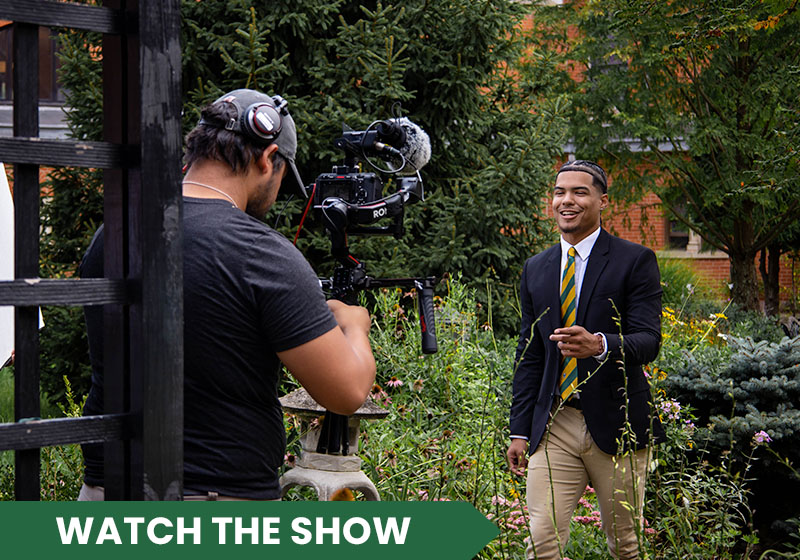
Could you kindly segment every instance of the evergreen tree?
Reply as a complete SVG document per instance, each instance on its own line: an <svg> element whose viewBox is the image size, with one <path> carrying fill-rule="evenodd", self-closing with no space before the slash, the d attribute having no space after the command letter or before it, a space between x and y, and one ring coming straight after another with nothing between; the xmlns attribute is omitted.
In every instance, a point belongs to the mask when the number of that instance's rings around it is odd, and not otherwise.
<svg viewBox="0 0 800 560"><path fill-rule="evenodd" d="M361 131L377 119L391 118L394 104L401 103L403 114L421 126L431 137L432 160L422 171L427 200L406 209L406 235L400 240L370 237L352 241L351 251L366 263L372 276L441 275L458 272L487 299L487 285L497 304L494 320L507 331L515 329L517 320L508 303L513 302L522 262L550 240L551 226L544 218L542 201L552 180L553 161L561 154L563 98L544 100L553 58L534 55L524 58L521 24L526 9L518 3L496 0L464 0L457 2L418 0L392 5L387 3L304 0L292 2L241 1L183 2L184 32L184 82L187 103L195 107L236 86L262 88L285 95L299 128L300 144L298 163L307 184L342 160L344 154L332 147L344 124ZM329 242L318 234L301 236L299 245L320 272L330 272ZM186 112L186 129L196 122L197 110Z"/></svg>
<svg viewBox="0 0 800 560"><path fill-rule="evenodd" d="M710 450L710 457L731 457L743 471L746 466L749 484L753 490L751 500L759 528L767 531L775 521L795 517L800 513L800 507L794 500L777 500L775 496L789 496L800 489L797 472L787 467L787 463L797 465L800 458L800 409L797 405L800 397L800 337L784 338L778 342L728 336L729 349L723 351L713 349L706 355L696 356L686 351L671 364L673 369L664 381L664 388L681 403L690 405L696 411L699 429L696 438L701 447ZM770 448L775 453L761 457L757 463L750 463L753 452L754 435L763 431L771 438ZM778 522L770 531L779 534L786 529Z"/></svg>

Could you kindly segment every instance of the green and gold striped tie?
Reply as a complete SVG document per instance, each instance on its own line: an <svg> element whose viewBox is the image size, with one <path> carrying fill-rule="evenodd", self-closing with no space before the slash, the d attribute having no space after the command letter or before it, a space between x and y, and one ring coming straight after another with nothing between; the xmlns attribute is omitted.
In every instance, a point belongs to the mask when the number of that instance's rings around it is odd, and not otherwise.
<svg viewBox="0 0 800 560"><path fill-rule="evenodd" d="M561 310L562 324L565 328L575 325L576 315L575 261L576 252L574 247L570 247L568 251L568 259L563 273L561 285ZM562 398L565 402L577 387L578 381L576 357L562 357L562 367L559 390Z"/></svg>

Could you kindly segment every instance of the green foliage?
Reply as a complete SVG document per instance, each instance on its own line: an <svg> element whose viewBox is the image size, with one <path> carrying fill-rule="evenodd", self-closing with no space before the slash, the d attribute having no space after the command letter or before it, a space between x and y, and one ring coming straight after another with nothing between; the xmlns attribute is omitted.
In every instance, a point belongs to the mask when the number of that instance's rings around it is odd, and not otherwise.
<svg viewBox="0 0 800 560"><path fill-rule="evenodd" d="M676 259L663 258L658 260L661 278L661 285L663 290L662 301L663 305L672 307L681 308L688 304L693 306L699 300L712 300L711 294L707 287L700 285L698 274L692 270L690 266L683 261ZM714 305L718 304L713 300Z"/></svg>
<svg viewBox="0 0 800 560"><path fill-rule="evenodd" d="M650 524L646 529L654 559L687 558L741 559L749 558L751 545L758 540L751 525L752 515L750 500L752 494L747 473L754 458L753 447L744 467L730 459L730 447L711 451L699 427L697 412L693 406L670 389L677 368L675 347L683 356L703 356L698 360L704 363L720 361L728 346L704 342L698 345L696 337L684 337L673 328L675 319L666 314L670 336L655 365L646 366L654 398L654 407L667 434L667 440L654 448L653 462L646 493L645 515ZM706 332L709 322L694 330ZM694 348L692 352L687 352L686 347Z"/></svg>
<svg viewBox="0 0 800 560"><path fill-rule="evenodd" d="M750 525L751 513L748 504L750 493L741 475L705 460L709 455L705 451L696 457L688 455L672 455L672 469L660 469L651 474L647 508L654 533L652 547L654 559L690 558L729 559L749 558L753 542L758 542Z"/></svg>
<svg viewBox="0 0 800 560"><path fill-rule="evenodd" d="M510 475L505 460L514 339L498 337L480 321L474 293L457 280L448 282L448 295L436 302L439 325L439 354L421 356L415 307L401 291L383 291L378 294L372 338L378 364L378 378L372 397L390 413L386 419L362 422L362 437L359 447L364 469L385 500L466 500L499 525L502 534L481 553L480 558L523 558L528 522L523 480ZM665 330L670 332L657 365L646 368L653 390L655 410L660 414L668 440L655 448L646 490L645 522L641 536L642 554L655 559L690 558L737 559L752 558L759 538L751 522L752 482L767 455L760 446L745 448L746 453L710 447L697 412L682 395L671 390L677 356L692 356L706 364L725 363L732 351L717 334L722 318L675 329L666 318ZM598 525L597 503L591 489L587 489L572 520L570 541L563 554L574 560L606 557L605 535ZM288 420L290 457L299 453L294 420ZM292 490L290 499L315 499L313 492ZM702 336L712 324L714 336Z"/></svg>
<svg viewBox="0 0 800 560"><path fill-rule="evenodd" d="M82 307L46 307L42 309L45 325L40 331L40 385L43 393L47 395L52 403L64 404L65 395L64 376L68 379L78 395L87 395L91 382L91 368L88 355L88 346Z"/></svg>
<svg viewBox="0 0 800 560"><path fill-rule="evenodd" d="M5 368L0 369L0 423L14 422L14 388L13 365Z"/></svg>
<svg viewBox="0 0 800 560"><path fill-rule="evenodd" d="M726 329L729 334L739 338L749 338L755 341L765 341L776 343L781 341L785 334L776 319L759 311L752 311L744 309L740 306L732 304L726 313L728 328Z"/></svg>
<svg viewBox="0 0 800 560"><path fill-rule="evenodd" d="M513 303L521 264L547 242L551 231L540 202L552 178L552 163L563 141L565 101L560 96L545 100L554 58L537 53L523 60L523 38L518 27L525 10L518 4L495 0L414 1L396 5L372 2L304 0L293 2L267 2L263 0L223 0L211 2L183 1L181 7L185 132L197 123L199 108L229 89L248 87L284 94L297 123L300 141L298 162L306 183L344 158L332 145L345 124L361 130L374 120L391 117L394 104L430 134L434 157L422 171L428 199L406 209L406 235L400 240L372 237L351 240L353 254L366 263L371 276L444 276L460 270L485 305L490 295L497 303L494 320L497 329L511 333L517 328ZM94 170L57 169L51 176L42 214L41 275L48 277L71 277L103 215L101 172ZM102 134L102 102L100 35L72 30L61 33L61 81L67 92L67 118L72 138L98 141ZM61 375L66 373L79 392L87 386L88 362L80 313L45 309L41 364L43 383L54 397L61 396ZM298 245L320 274L329 275L334 264L322 226L312 218ZM290 202L278 229L293 238L302 204Z"/></svg>
<svg viewBox="0 0 800 560"><path fill-rule="evenodd" d="M706 243L731 255L734 300L751 309L757 308L757 281L754 259L758 251L776 239L800 216L800 186L796 180L798 165L800 77L800 12L785 2L680 0L675 2L613 0L584 2L536 9L542 24L562 30L560 37L555 31L544 37L545 46L559 51L584 78L567 86L573 93L572 135L580 154L604 160L614 176L613 196L633 198L652 190L660 196L672 215L702 236ZM566 28L578 29L577 39L567 40ZM641 173L643 166L653 172Z"/></svg>
<svg viewBox="0 0 800 560"><path fill-rule="evenodd" d="M82 456L79 444L42 448L41 453L41 500L54 501L69 501L77 499L82 484L83 472ZM46 418L61 417L80 417L85 397L77 400L68 378L64 375L62 382L63 404L59 404L57 408L50 406L44 395L42 405L42 416ZM0 423L14 422L13 407L13 368L0 369ZM0 452L0 501L14 500L14 452Z"/></svg>
<svg viewBox="0 0 800 560"><path fill-rule="evenodd" d="M86 140L102 140L103 97L101 45L101 34L71 29L62 29L59 35L59 48L58 53L60 64L58 78L66 93L66 105L70 108L65 114L71 137Z"/></svg>
<svg viewBox="0 0 800 560"><path fill-rule="evenodd" d="M439 351L432 355L422 355L416 309L409 297L398 290L383 290L378 294L371 338L379 370L372 398L389 411L389 416L381 420L362 422L362 440L359 445L364 471L374 482L383 500L468 500L508 531L480 556L485 558L516 557L525 549L522 540L527 534L527 522L520 501L525 502L522 483L510 475L505 464L506 433L514 343L512 339L496 339L491 329L478 320L479 309L473 291L459 281L449 281L447 296L437 299L436 309ZM289 450L296 454L299 450L290 437Z"/></svg>
<svg viewBox="0 0 800 560"><path fill-rule="evenodd" d="M565 101L557 96L544 101L553 57L531 56L524 62L519 24L525 11L519 4L493 0L431 1L416 0L393 5L388 3L305 0L289 3L255 1L199 2L187 0L182 3L184 59L183 74L187 107L184 125L187 130L196 122L199 107L228 89L249 86L282 93L288 100L299 129L299 166L307 183L342 160L343 154L332 147L344 124L362 130L374 120L390 117L395 103L430 135L433 149L432 160L422 171L428 199L406 209L406 235L400 240L371 237L351 240L353 253L367 264L373 276L443 275L459 271L485 304L487 285L495 301L513 301L521 263L544 245L550 232L540 203L552 178L552 163L559 154L563 138ZM328 274L333 264L322 227L312 219L298 245L319 272ZM516 329L513 310L499 306L495 326L509 333ZM281 230L293 236L299 206L289 206Z"/></svg>
<svg viewBox="0 0 800 560"><path fill-rule="evenodd" d="M775 500L775 495L786 495L800 488L800 479L785 465L797 462L800 415L797 408L800 373L800 338L784 338L778 342L735 337L729 332L742 332L752 324L753 314L732 310L701 321L679 317L665 310L664 347L656 364L664 373L660 386L677 403L689 408L696 415L697 431L692 437L706 453L691 460L702 459L747 483L748 493L746 505L753 510L756 527L768 541L785 539L785 520L798 515L797 505L787 500ZM769 435L771 454L759 456L759 461L752 462L754 449L760 442L753 436L762 431ZM733 319L737 315L745 320L737 324Z"/></svg>
<svg viewBox="0 0 800 560"><path fill-rule="evenodd" d="M672 371L665 382L665 388L684 402L690 402L698 409L701 420L713 423L708 438L718 449L735 442L743 455L748 450L754 433L765 429L775 441L773 447L782 455L792 458L800 447L794 439L800 431L800 411L795 408L800 396L800 338L784 339L778 344L765 341L755 342L751 339L728 336L728 344L731 352L727 362L718 363L700 362L694 355L688 355L684 366Z"/></svg>

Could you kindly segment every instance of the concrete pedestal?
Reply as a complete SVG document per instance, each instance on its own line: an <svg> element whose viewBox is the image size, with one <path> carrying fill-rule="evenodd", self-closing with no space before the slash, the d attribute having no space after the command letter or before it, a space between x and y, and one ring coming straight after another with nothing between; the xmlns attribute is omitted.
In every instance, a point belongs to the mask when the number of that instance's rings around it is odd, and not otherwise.
<svg viewBox="0 0 800 560"><path fill-rule="evenodd" d="M305 486L313 488L316 492L320 501L330 501L337 491L347 489L361 492L368 501L381 501L375 486L361 469L362 460L357 456L360 419L378 419L386 416L389 412L375 405L369 398L355 414L348 419L348 429L349 451L346 455L321 453L315 452L320 436L319 422L315 422L325 411L301 388L280 399L284 409L297 415L301 420L301 452L295 467L285 473L279 480L282 498L294 486Z"/></svg>
<svg viewBox="0 0 800 560"><path fill-rule="evenodd" d="M330 501L333 495L338 491L346 488L351 490L360 491L368 501L381 501L375 486L362 471L349 472L323 471L300 467L296 467L286 472L280 479L281 492L282 498L288 490L296 486L306 486L314 488L320 501Z"/></svg>

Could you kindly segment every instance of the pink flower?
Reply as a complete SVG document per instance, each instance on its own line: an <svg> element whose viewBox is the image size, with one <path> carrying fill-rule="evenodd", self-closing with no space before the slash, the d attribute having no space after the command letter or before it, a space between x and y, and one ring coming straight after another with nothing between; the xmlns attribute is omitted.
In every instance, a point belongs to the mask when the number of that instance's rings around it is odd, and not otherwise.
<svg viewBox="0 0 800 560"><path fill-rule="evenodd" d="M753 441L754 445L758 445L772 442L772 438L770 437L768 433L763 430L755 433L753 437Z"/></svg>
<svg viewBox="0 0 800 560"><path fill-rule="evenodd" d="M674 400L668 400L663 402L659 406L662 412L667 415L668 418L672 420L676 420L680 417L681 407L680 403Z"/></svg>
<svg viewBox="0 0 800 560"><path fill-rule="evenodd" d="M402 380L398 379L396 376L392 376L389 381L387 381L386 385L390 387L398 387L403 385L404 384Z"/></svg>

